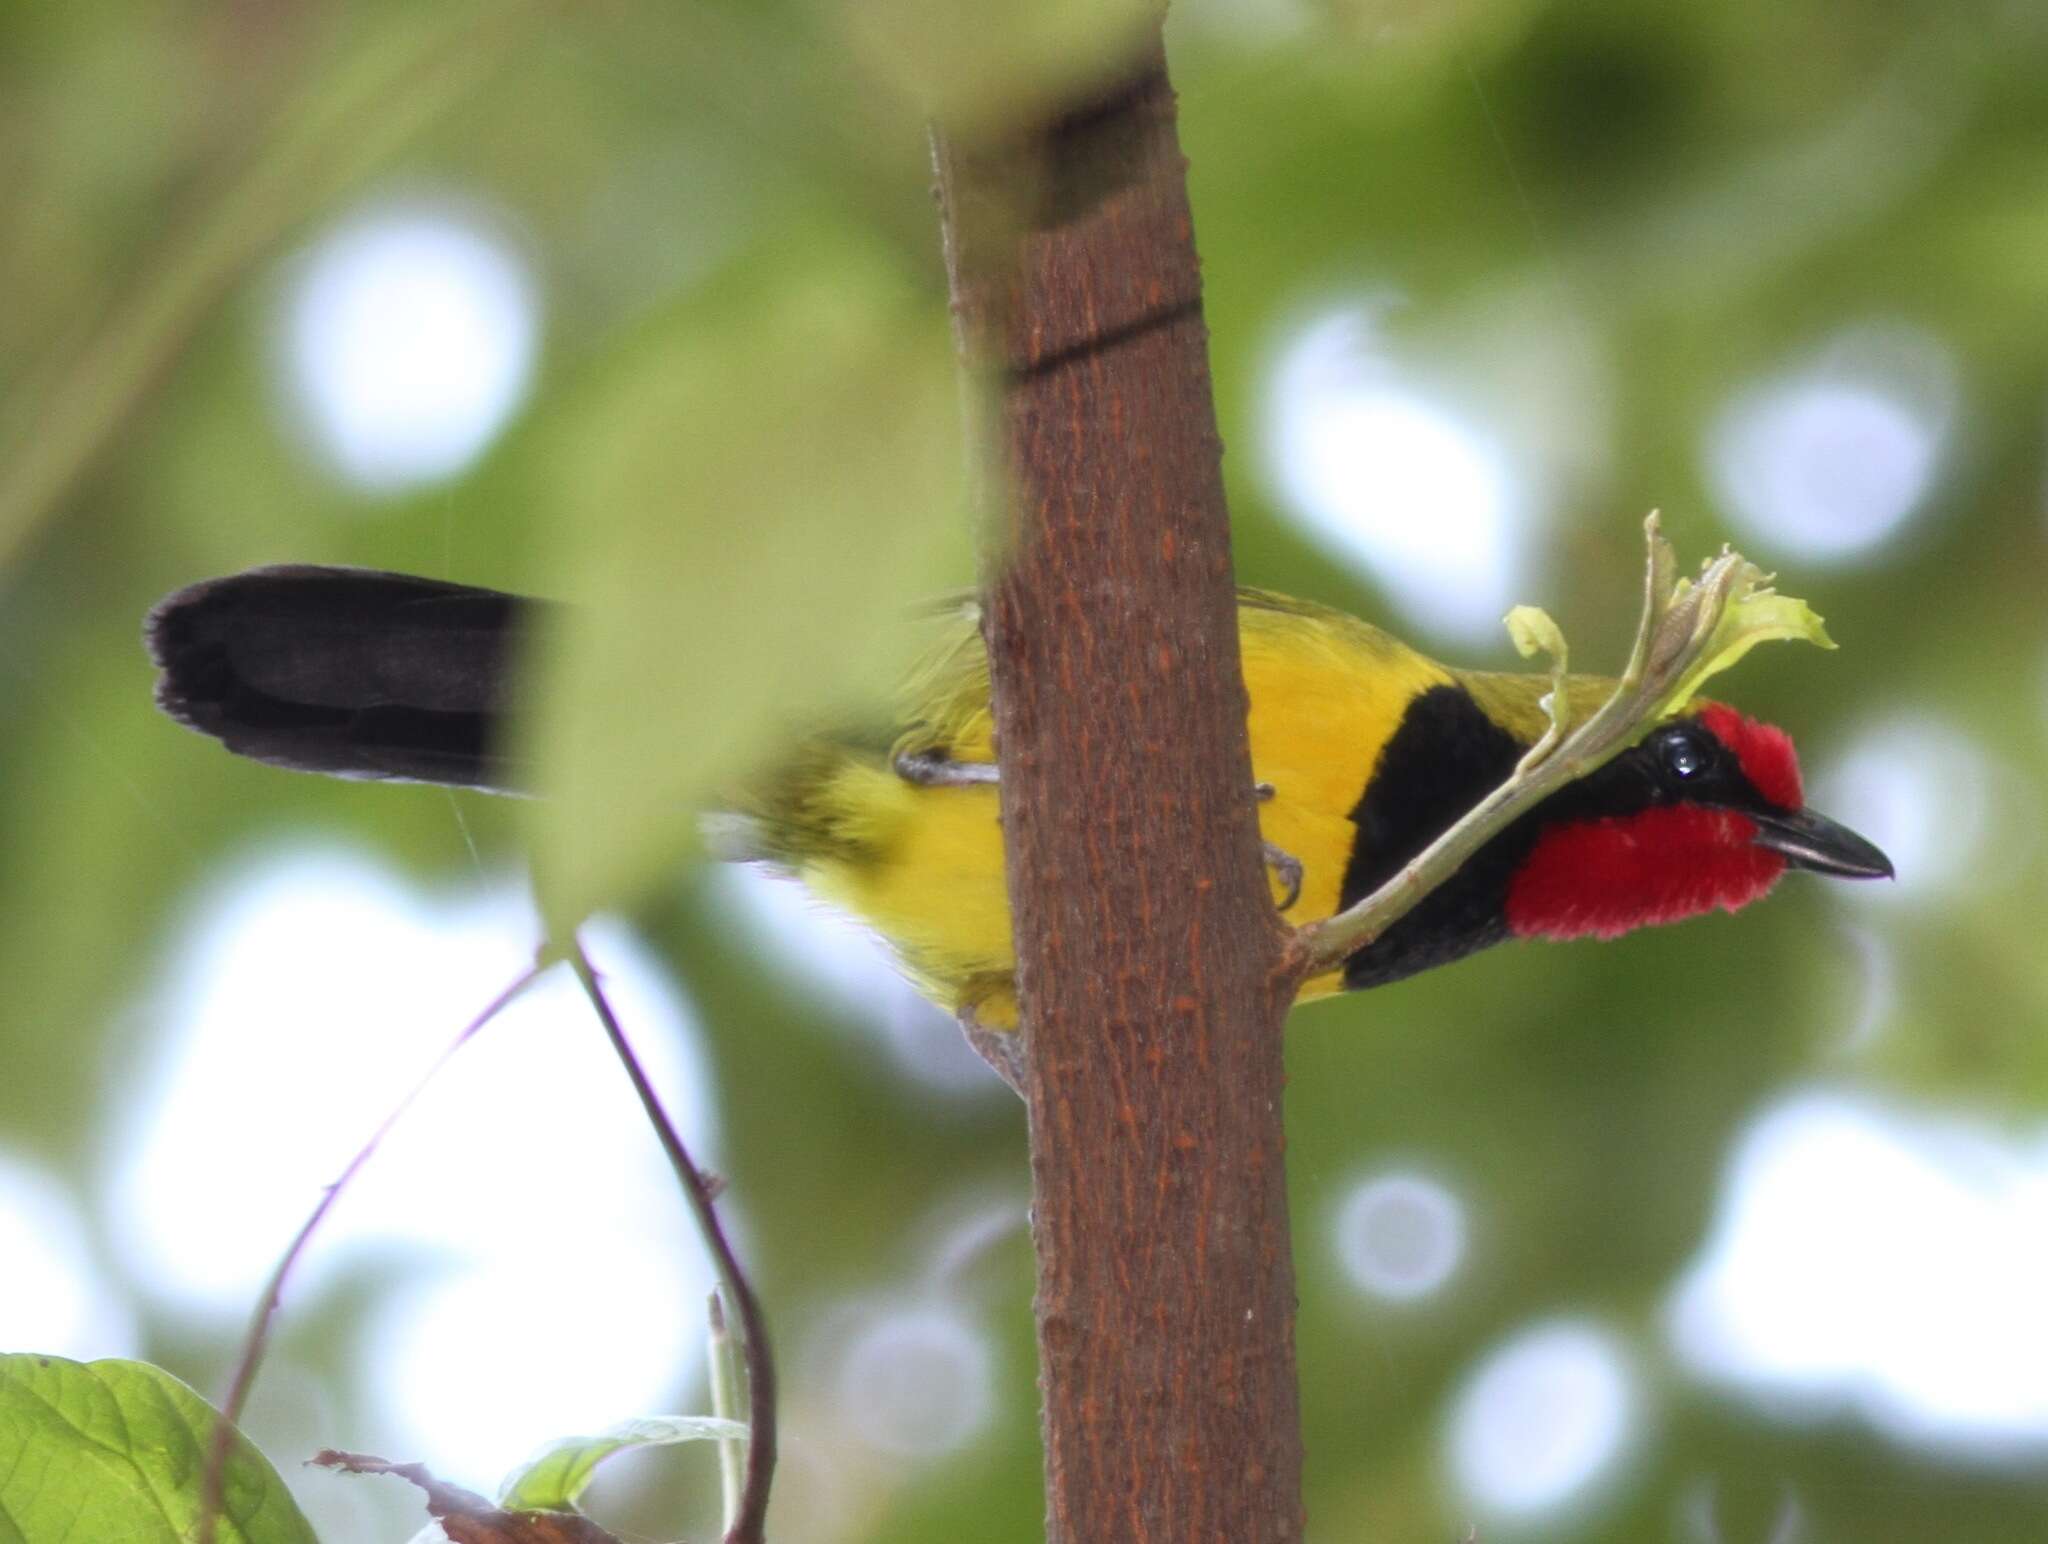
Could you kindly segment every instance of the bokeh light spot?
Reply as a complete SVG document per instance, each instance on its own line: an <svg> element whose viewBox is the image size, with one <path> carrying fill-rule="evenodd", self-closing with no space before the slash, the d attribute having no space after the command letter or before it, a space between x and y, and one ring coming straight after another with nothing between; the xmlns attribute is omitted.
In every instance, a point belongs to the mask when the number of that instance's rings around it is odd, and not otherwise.
<svg viewBox="0 0 2048 1544"><path fill-rule="evenodd" d="M516 1277L498 1263L477 1260L437 1281L398 1289L381 1297L361 1337L362 1357L375 1371L376 1401L411 1449L437 1451L454 1472L469 1480L492 1481L550 1440L667 1409L701 1362L702 1329L688 1310L704 1302L716 1279L693 1248L681 1249L689 1223L672 1197L662 1232L646 1227L640 1248L617 1236L587 1250L580 1230L555 1243L529 1240Z"/></svg>
<svg viewBox="0 0 2048 1544"><path fill-rule="evenodd" d="M83 1360L135 1354L139 1335L131 1310L112 1290L94 1258L80 1212L55 1179L29 1164L0 1154L0 1350L37 1352Z"/></svg>
<svg viewBox="0 0 2048 1544"><path fill-rule="evenodd" d="M1338 1204L1334 1229L1337 1255L1352 1284L1373 1297L1396 1301L1416 1300L1438 1291L1450 1278L1463 1259L1466 1239L1465 1210L1457 1195L1439 1181L1411 1172L1390 1172L1356 1184Z"/></svg>
<svg viewBox="0 0 2048 1544"><path fill-rule="evenodd" d="M2014 845L2021 827L2014 824L1997 856L1987 850L1999 777L1988 756L1971 738L1947 722L1931 715L1907 713L1866 724L1816 770L1809 795L1813 805L1872 840L1894 861L1897 879L1837 886L1844 901L1882 905L1937 900L1965 886L1982 887L2022 858L2024 844Z"/></svg>
<svg viewBox="0 0 2048 1544"><path fill-rule="evenodd" d="M510 243L470 207L418 201L361 215L324 234L299 260L287 290L282 328L282 366L290 397L313 444L346 480L373 492L389 493L450 478L470 464L502 429L526 392L533 368L539 329L539 302L534 282Z"/></svg>
<svg viewBox="0 0 2048 1544"><path fill-rule="evenodd" d="M1677 1513L1683 1536L1698 1544L1738 1544L1739 1536L1731 1536L1720 1520L1720 1487L1711 1479L1701 1479L1684 1493ZM1808 1538L1805 1510L1797 1494L1788 1487L1782 1497L1767 1532L1752 1536L1761 1544L1800 1544Z"/></svg>
<svg viewBox="0 0 2048 1544"><path fill-rule="evenodd" d="M986 1428L993 1410L993 1359L987 1336L951 1306L937 1301L913 1301L875 1310L849 1335L839 1365L836 1386L841 1418L848 1430L868 1445L902 1457L929 1458L951 1453L969 1444Z"/></svg>
<svg viewBox="0 0 2048 1544"><path fill-rule="evenodd" d="M1873 327L1844 334L1814 358L1740 393L1719 416L1708 437L1707 460L1711 480L1730 518L1754 536L1763 549L1820 561L1852 558L1884 543L1926 504L1946 448L1953 411L1953 369L1947 350L1930 336L1902 329Z"/></svg>
<svg viewBox="0 0 2048 1544"><path fill-rule="evenodd" d="M701 1341L675 1304L701 1301L712 1276L678 1203L664 1158L572 978L555 971L454 1057L343 1196L292 1283L293 1302L304 1306L344 1272L378 1272L380 1309L358 1364L368 1370L382 1446L425 1454L446 1474L487 1481L546 1438L661 1408L695 1365ZM540 930L524 897L509 883L475 895L426 896L362 855L324 849L282 851L230 873L206 897L152 1011L162 1022L162 1064L116 1125L109 1210L132 1277L172 1308L234 1324L328 1181L462 1025L527 965ZM599 922L584 933L626 1029L699 1160L715 1162L708 1077L687 1005L655 959L622 928Z"/></svg>
<svg viewBox="0 0 2048 1544"><path fill-rule="evenodd" d="M1028 1236L1031 1203L1028 1192L1016 1193L1005 1190L992 1194L975 1186L941 1208L933 1222L924 1279L932 1296L961 1295L970 1289L971 1278L987 1259L1011 1240Z"/></svg>
<svg viewBox="0 0 2048 1544"><path fill-rule="evenodd" d="M2048 1338L2041 1331L2041 1304L2048 1301L2048 1129L2018 1139L1966 1118L1888 1109L1860 1096L1808 1089L1768 1108L1739 1139L1729 1166L1716 1223L1703 1251L1672 1294L1666 1321L1679 1358L1701 1378L1735 1387L1775 1412L1818 1417L1845 1406L1900 1440L1958 1454L2000 1454L2020 1445L2048 1447Z"/></svg>
<svg viewBox="0 0 2048 1544"><path fill-rule="evenodd" d="M1890 941L1868 928L1844 926L1838 935L1853 972L1851 990L1841 995L1847 1010L1842 1017L1843 1029L1837 1048L1850 1056L1866 1051L1880 1039L1897 1010L1899 998L1897 967Z"/></svg>
<svg viewBox="0 0 2048 1544"><path fill-rule="evenodd" d="M1592 1492L1615 1471L1639 1418L1635 1381L1623 1350L1611 1333L1579 1320L1557 1320L1531 1326L1494 1351L1469 1378L1456 1397L1448 1437L1451 1472L1460 1489L1473 1505L1502 1518L1532 1519L1585 1504Z"/></svg>
<svg viewBox="0 0 2048 1544"><path fill-rule="evenodd" d="M1381 344L1375 318L1381 307L1363 306L1332 311L1308 323L1282 347L1268 387L1266 457L1279 506L1324 548L1386 588L1397 605L1421 626L1465 640L1498 640L1501 616L1516 601L1533 519L1506 444L1406 373Z"/></svg>

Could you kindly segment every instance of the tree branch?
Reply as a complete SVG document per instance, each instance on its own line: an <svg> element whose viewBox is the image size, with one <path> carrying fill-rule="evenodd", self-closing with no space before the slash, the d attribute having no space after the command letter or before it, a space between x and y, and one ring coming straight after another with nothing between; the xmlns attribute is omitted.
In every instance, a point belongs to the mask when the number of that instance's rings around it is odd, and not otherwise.
<svg viewBox="0 0 2048 1544"><path fill-rule="evenodd" d="M1300 1442L1292 1340L1294 1296L1283 1166L1281 1023L1294 990L1262 863L1237 644L1235 597L1196 260L1172 95L1158 40L1119 84L994 146L935 145L954 307L969 367L1002 388L990 432L1009 480L989 501L1010 556L989 573L985 627L991 660L1031 1142L1050 1544L1222 1539L1248 1544L1301 1538Z"/></svg>
<svg viewBox="0 0 2048 1544"><path fill-rule="evenodd" d="M724 1544L763 1544L766 1512L777 1455L777 1380L763 1309L717 1214L715 1184L695 1163L629 1043L579 940L572 935L566 956L607 1035L680 1182L684 1195L740 1326L748 1389L748 1437L744 1485L736 1512L727 1525Z"/></svg>

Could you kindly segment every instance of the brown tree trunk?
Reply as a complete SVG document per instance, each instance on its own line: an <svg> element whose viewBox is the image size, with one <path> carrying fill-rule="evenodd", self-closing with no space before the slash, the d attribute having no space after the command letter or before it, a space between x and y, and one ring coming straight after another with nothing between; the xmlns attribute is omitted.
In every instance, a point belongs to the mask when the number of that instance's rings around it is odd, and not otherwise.
<svg viewBox="0 0 2048 1544"><path fill-rule="evenodd" d="M1172 95L1158 39L1116 85L996 147L938 143L941 190L955 309L970 364L997 387L993 441L1008 474L999 505L1010 550L989 578L986 627L993 668L1009 887L1016 934L1032 1161L1049 1539L1054 1544L1272 1544L1302 1537L1301 1454L1293 1348L1294 1294L1283 1165L1281 1025L1294 985L1260 857L1225 507L1189 208Z"/></svg>

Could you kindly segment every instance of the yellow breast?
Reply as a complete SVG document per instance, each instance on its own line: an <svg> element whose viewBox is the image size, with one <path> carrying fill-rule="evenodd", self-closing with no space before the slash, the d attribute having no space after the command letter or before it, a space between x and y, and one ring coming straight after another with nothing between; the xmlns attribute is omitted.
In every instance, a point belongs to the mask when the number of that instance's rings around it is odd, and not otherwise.
<svg viewBox="0 0 2048 1544"><path fill-rule="evenodd" d="M1239 614L1254 778L1275 790L1258 808L1263 839L1302 863L1301 891L1286 916L1301 923L1334 913L1356 830L1351 817L1382 749L1417 693L1453 679L1444 668L1355 619L1267 597L1250 597ZM849 759L813 797L833 804L835 829L860 831L862 856L849 859L843 849L801 865L801 875L819 895L864 919L888 940L924 991L953 1012L968 1011L989 1027L1007 1027L1016 1021L1011 981L1014 966L995 787L924 787L904 781L879 756ZM952 715L948 754L956 761L991 760L986 699ZM1303 996L1324 996L1339 986L1335 974L1311 982ZM1274 876L1276 903L1284 888Z"/></svg>

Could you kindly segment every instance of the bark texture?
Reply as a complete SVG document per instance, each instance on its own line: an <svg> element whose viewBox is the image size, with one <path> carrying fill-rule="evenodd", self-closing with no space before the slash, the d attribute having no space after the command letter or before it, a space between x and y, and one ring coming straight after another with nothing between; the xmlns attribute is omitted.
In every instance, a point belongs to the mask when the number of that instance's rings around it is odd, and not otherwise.
<svg viewBox="0 0 2048 1544"><path fill-rule="evenodd" d="M1294 984L1259 853L1225 504L1189 205L1171 90L1156 39L1124 78L1001 146L937 145L955 311L970 364L996 385L993 436L1008 477L995 502L1010 551L989 578L986 628L992 657L1010 897L1015 921L1032 1157L1049 1539L1054 1544L1277 1544L1303 1536L1292 1273L1283 1166L1281 1024Z"/></svg>

